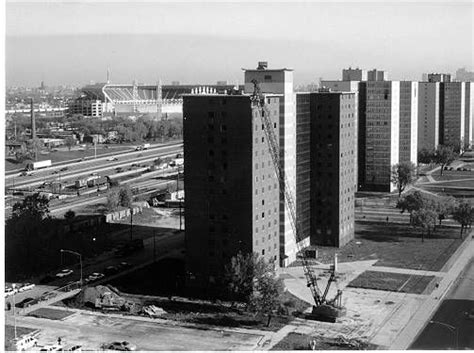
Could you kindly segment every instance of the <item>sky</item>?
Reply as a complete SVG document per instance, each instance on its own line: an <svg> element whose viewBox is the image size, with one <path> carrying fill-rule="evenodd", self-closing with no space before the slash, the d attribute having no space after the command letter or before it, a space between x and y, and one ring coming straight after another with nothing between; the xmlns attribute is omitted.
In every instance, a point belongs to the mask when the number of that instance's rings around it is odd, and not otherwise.
<svg viewBox="0 0 474 353"><path fill-rule="evenodd" d="M473 70L473 3L469 1L447 1L359 2L347 0L343 2L179 2L123 2L9 1L6 5L5 73L7 86L38 86L42 80L47 85L69 84L76 85L105 81L108 66L111 71L111 81L115 83L131 83L133 79L146 83L179 81L183 83L214 83L219 80L226 80L230 83L241 82L243 78L242 68L255 68L258 61L268 61L271 68L294 68L295 84L316 82L320 79L341 79L341 69L351 66L370 69L375 68L387 70L392 79L420 79L423 72L453 72L462 66Z"/></svg>

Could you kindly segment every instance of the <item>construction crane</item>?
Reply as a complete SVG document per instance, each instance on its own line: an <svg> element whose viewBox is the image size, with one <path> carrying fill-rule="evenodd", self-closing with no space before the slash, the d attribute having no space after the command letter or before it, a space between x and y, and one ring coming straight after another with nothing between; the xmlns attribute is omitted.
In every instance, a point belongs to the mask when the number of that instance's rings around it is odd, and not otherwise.
<svg viewBox="0 0 474 353"><path fill-rule="evenodd" d="M300 244L302 236L297 218L295 200L292 194L289 183L280 162L280 155L279 144L270 117L270 113L265 103L265 98L260 89L258 81L254 79L251 81L254 86L254 91L251 97L252 105L258 109L262 122L267 140L269 150L278 180L280 188L280 192L284 198L290 217L290 222L295 238L297 249L301 259L306 280L307 286L310 290L315 303L311 314L308 318L325 321L335 322L336 318L345 314L345 309L341 306L342 296L342 291L338 290L336 296L332 300L328 300L327 296L331 283L335 281L335 277L336 263L331 271L331 275L327 283L324 293L321 292L317 284L317 279L303 250Z"/></svg>

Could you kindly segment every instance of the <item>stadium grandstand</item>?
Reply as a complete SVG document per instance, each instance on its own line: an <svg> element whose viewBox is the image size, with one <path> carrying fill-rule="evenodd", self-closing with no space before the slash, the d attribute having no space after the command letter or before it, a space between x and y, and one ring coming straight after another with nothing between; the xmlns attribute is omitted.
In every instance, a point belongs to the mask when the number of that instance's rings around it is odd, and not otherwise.
<svg viewBox="0 0 474 353"><path fill-rule="evenodd" d="M162 85L158 82L156 85L142 84L138 84L135 82L131 84L120 84L104 83L85 86L82 90L82 101L87 100L94 102L101 101L103 105L103 113L125 114L130 113L158 113L158 115L170 113L182 113L183 95L188 94L211 93L223 93L235 89L235 85ZM238 88L243 90L243 87Z"/></svg>

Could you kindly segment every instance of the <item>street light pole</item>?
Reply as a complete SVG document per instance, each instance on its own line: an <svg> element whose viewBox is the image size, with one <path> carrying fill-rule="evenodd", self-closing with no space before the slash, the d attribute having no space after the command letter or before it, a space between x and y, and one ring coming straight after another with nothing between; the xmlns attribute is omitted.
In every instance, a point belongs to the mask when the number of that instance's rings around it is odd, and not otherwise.
<svg viewBox="0 0 474 353"><path fill-rule="evenodd" d="M80 265L80 285L82 288L83 280L83 271L82 260L82 256L80 253L73 251L64 249L60 249L60 252L63 253L63 252L70 253L79 257Z"/></svg>
<svg viewBox="0 0 474 353"><path fill-rule="evenodd" d="M452 332L454 333L455 337L455 349L458 349L459 343L459 329L456 327L452 325L437 321L434 321L432 320L428 323L437 324L443 326L447 328Z"/></svg>
<svg viewBox="0 0 474 353"><path fill-rule="evenodd" d="M130 214L131 218L130 223L130 241L132 241L133 237L133 208L130 208Z"/></svg>
<svg viewBox="0 0 474 353"><path fill-rule="evenodd" d="M16 314L15 297L15 288L16 284L14 283L12 284L13 294L13 307L14 325L14 333L15 341L17 338L17 331L16 318Z"/></svg>

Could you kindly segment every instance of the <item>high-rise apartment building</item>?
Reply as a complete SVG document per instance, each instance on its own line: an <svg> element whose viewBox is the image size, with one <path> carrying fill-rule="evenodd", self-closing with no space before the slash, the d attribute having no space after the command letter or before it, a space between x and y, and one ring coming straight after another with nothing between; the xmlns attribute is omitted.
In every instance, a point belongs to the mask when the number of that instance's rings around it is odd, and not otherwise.
<svg viewBox="0 0 474 353"><path fill-rule="evenodd" d="M357 130L356 113L356 94L349 92L319 92L310 94L311 128L311 150L310 155L311 187L311 243L315 244L340 247L348 243L354 236L354 196L356 189L356 160L357 150L354 142Z"/></svg>
<svg viewBox="0 0 474 353"><path fill-rule="evenodd" d="M431 150L434 149L439 145L440 127L440 82L419 82L418 120L418 150L425 149Z"/></svg>
<svg viewBox="0 0 474 353"><path fill-rule="evenodd" d="M395 187L390 183L391 167L399 162L400 132L400 82L396 81L368 81L366 84L366 98L365 121L366 126L365 147L365 188L370 190L379 191L391 191Z"/></svg>
<svg viewBox="0 0 474 353"><path fill-rule="evenodd" d="M367 81L384 81L388 80L388 75L386 71L374 69L373 70L369 70L367 73Z"/></svg>
<svg viewBox="0 0 474 353"><path fill-rule="evenodd" d="M354 238L354 194L356 190L356 165L357 147L355 143L357 127L356 116L357 118L356 93L350 92L321 92L301 93L296 94L297 113L297 212L300 229L304 234L310 234L310 241L311 245L342 246Z"/></svg>
<svg viewBox="0 0 474 353"><path fill-rule="evenodd" d="M466 82L442 82L440 88L440 100L441 104L440 127L440 134L439 143L445 145L450 145L456 148L463 148L465 141L465 128L466 90Z"/></svg>
<svg viewBox="0 0 474 353"><path fill-rule="evenodd" d="M348 69L343 69L342 74L342 81L367 81L367 70L359 69L360 68L353 69L349 67Z"/></svg>
<svg viewBox="0 0 474 353"><path fill-rule="evenodd" d="M418 82L406 81L400 81L400 118L399 153L399 162L412 162L416 165L417 164L418 140L418 103L419 91Z"/></svg>
<svg viewBox="0 0 474 353"><path fill-rule="evenodd" d="M296 93L296 132L297 136L296 155L296 209L297 219L302 238L309 238L311 231L310 225L311 219L310 204L312 195L311 190L311 166L310 162L311 144L311 122L310 99L310 93Z"/></svg>
<svg viewBox="0 0 474 353"><path fill-rule="evenodd" d="M211 95L185 95L183 104L184 134L186 212L186 247L188 280L190 287L205 288L210 284L218 283L229 260L240 251L244 253L256 252L269 261L279 262L279 240L280 206L279 187L263 127L259 110L253 106L250 95ZM279 137L280 105L281 96L266 95L266 101L275 132Z"/></svg>
<svg viewBox="0 0 474 353"><path fill-rule="evenodd" d="M474 111L473 113L474 105L474 82L465 82L465 128L464 147L472 147L474 144Z"/></svg>
<svg viewBox="0 0 474 353"><path fill-rule="evenodd" d="M442 73L429 73L431 74L427 74L427 78L428 82L451 82L451 76L450 74Z"/></svg>
<svg viewBox="0 0 474 353"><path fill-rule="evenodd" d="M245 93L252 93L254 89L252 81L254 79L258 81L261 91L268 94L281 94L282 98L280 101L279 141L280 145L280 158L284 173L289 185L291 193L295 196L296 190L296 118L295 95L293 85L293 70L289 69L269 69L267 62L259 62L257 69L245 69ZM280 203L280 253L281 265L285 266L292 262L296 259L297 248L293 232L290 221L290 215L285 205L285 201L283 196L281 196ZM309 244L309 238L301 242L301 246Z"/></svg>

